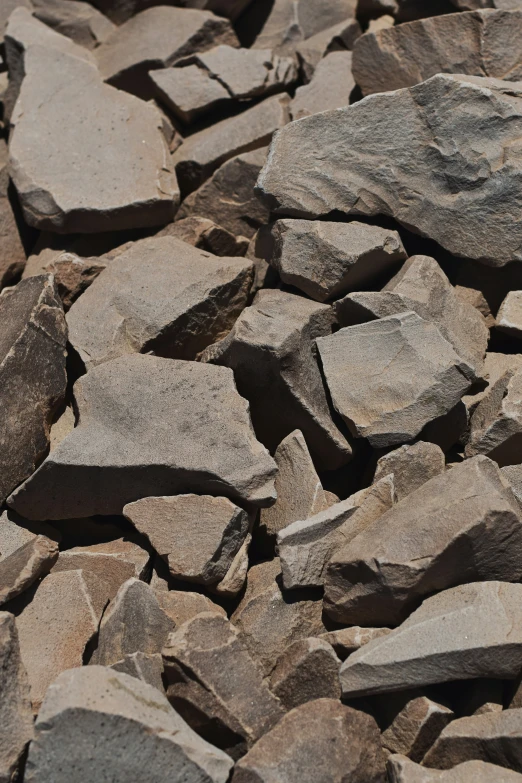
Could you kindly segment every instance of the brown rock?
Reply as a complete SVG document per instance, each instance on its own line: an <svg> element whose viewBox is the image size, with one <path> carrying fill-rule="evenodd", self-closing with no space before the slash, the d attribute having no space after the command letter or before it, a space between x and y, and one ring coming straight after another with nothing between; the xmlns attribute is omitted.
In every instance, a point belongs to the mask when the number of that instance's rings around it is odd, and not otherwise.
<svg viewBox="0 0 522 783"><path fill-rule="evenodd" d="M61 537L58 531L54 528L42 522L33 522L24 519L8 508L0 516L0 562L15 552L29 542L34 542L38 536L44 536L55 541L59 542Z"/></svg>
<svg viewBox="0 0 522 783"><path fill-rule="evenodd" d="M307 702L322 698L340 699L341 693L339 678L340 661L334 651L332 646L323 639L315 638L309 638L296 641L282 653L270 677L270 689L279 698L286 709L290 710Z"/></svg>
<svg viewBox="0 0 522 783"><path fill-rule="evenodd" d="M348 51L332 52L318 63L310 83L298 88L295 96L290 106L290 110L293 121L324 111L346 106L350 103L350 95L355 86L355 81L352 75L352 53Z"/></svg>
<svg viewBox="0 0 522 783"><path fill-rule="evenodd" d="M296 47L296 52L300 65L303 78L306 83L310 82L317 67L323 58L331 52L351 50L355 42L360 36L362 31L357 20L348 18L310 37Z"/></svg>
<svg viewBox="0 0 522 783"><path fill-rule="evenodd" d="M103 14L87 2L76 2L72 4L67 0L31 0L34 9L34 16L58 32L70 38L76 43L88 49L93 49L103 42L115 29L114 24Z"/></svg>
<svg viewBox="0 0 522 783"><path fill-rule="evenodd" d="M214 585L209 586L209 589L217 595L226 598L234 598L242 591L246 583L249 564L249 549L252 539L252 531L253 524L250 522L247 534L240 548L233 559L231 564L226 574L219 582Z"/></svg>
<svg viewBox="0 0 522 783"><path fill-rule="evenodd" d="M445 460L443 451L435 444L421 441L414 444L402 446L384 455L378 460L374 477L374 483L389 474L393 474L394 488L398 502L434 477L441 474L445 471Z"/></svg>
<svg viewBox="0 0 522 783"><path fill-rule="evenodd" d="M501 473L508 483L518 502L522 505L522 465L511 465L501 468Z"/></svg>
<svg viewBox="0 0 522 783"><path fill-rule="evenodd" d="M45 536L39 535L0 561L0 605L14 598L24 591L36 581L49 572L58 556L58 544Z"/></svg>
<svg viewBox="0 0 522 783"><path fill-rule="evenodd" d="M92 283L101 272L105 269L107 264L103 258L82 258L75 253L67 252L57 252L51 260L43 264L39 256L33 256L29 258L24 270L23 278L31 277L42 274L52 274L65 311L68 311L74 302Z"/></svg>
<svg viewBox="0 0 522 783"><path fill-rule="evenodd" d="M341 661L343 661L351 654L372 640L386 635L390 633L390 629L384 628L365 628L358 626L354 626L349 628L343 628L321 634L318 638L323 639L330 644Z"/></svg>
<svg viewBox="0 0 522 783"><path fill-rule="evenodd" d="M221 257L226 256L244 256L248 245L248 240L244 237L236 237L227 230L206 218L194 215L170 224L160 231L156 236L171 236L195 247Z"/></svg>
<svg viewBox="0 0 522 783"><path fill-rule="evenodd" d="M150 654L139 652L127 654L123 658L109 667L115 671L124 673L150 685L160 691L164 691L162 678L163 670L163 660L160 653Z"/></svg>
<svg viewBox="0 0 522 783"><path fill-rule="evenodd" d="M507 372L492 386L488 388L487 392L473 413L471 420L471 428L468 443L465 450L466 456L470 457L479 454L485 454L502 466L520 462L520 448L522 441L522 369L515 371L511 370Z"/></svg>
<svg viewBox="0 0 522 783"><path fill-rule="evenodd" d="M0 700L0 780L4 783L9 783L17 778L18 765L28 743L33 737L33 720L29 695L29 686L26 672L21 661L17 631L14 617L6 612L0 612L0 688L2 696Z"/></svg>
<svg viewBox="0 0 522 783"><path fill-rule="evenodd" d="M441 772L423 767L402 756L391 756L388 762L388 771L391 783L493 783L521 783L522 775L499 766L479 761L471 761L460 764L450 770Z"/></svg>
<svg viewBox="0 0 522 783"><path fill-rule="evenodd" d="M389 726L382 734L382 742L384 747L394 753L399 753L409 757L413 761L420 762L446 725L453 719L454 715L450 709L424 696L419 696L408 701Z"/></svg>
<svg viewBox="0 0 522 783"><path fill-rule="evenodd" d="M179 591L175 590L163 591L156 590L155 594L160 606L165 613L173 622L175 628L177 628L198 615L205 612L211 612L219 614L226 618L226 613L224 609L210 600L209 598L199 593L187 591Z"/></svg>
<svg viewBox="0 0 522 783"><path fill-rule="evenodd" d="M522 337L522 291L510 291L502 303L498 312L496 321L496 325L499 330L507 333L514 337L518 338ZM521 26L522 24L522 11L521 13Z"/></svg>
<svg viewBox="0 0 522 783"><path fill-rule="evenodd" d="M9 187L9 177L7 169L9 156L7 145L4 140L0 140L0 272L0 291L23 271L26 264L26 258L25 245L28 239L28 230L19 218L19 208L13 204L12 193Z"/></svg>

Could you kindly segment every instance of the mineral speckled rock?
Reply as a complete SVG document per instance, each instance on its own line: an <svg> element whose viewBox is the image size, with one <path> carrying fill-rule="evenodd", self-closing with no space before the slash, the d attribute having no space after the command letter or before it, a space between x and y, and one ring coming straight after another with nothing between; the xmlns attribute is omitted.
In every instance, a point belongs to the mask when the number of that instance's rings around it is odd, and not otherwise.
<svg viewBox="0 0 522 783"><path fill-rule="evenodd" d="M115 27L107 17L87 2L76 2L72 4L67 0L31 0L34 10L35 17L60 33L70 38L76 43L88 49L93 49L101 43L114 31Z"/></svg>
<svg viewBox="0 0 522 783"><path fill-rule="evenodd" d="M352 52L332 52L318 64L309 84L299 87L290 107L292 119L295 120L321 112L349 105L350 94L356 85L352 75Z"/></svg>
<svg viewBox="0 0 522 783"><path fill-rule="evenodd" d="M279 698L286 709L290 710L304 703L320 698L339 699L341 694L339 675L340 662L331 645L323 639L309 638L295 642L287 648L280 657L270 677L270 689Z"/></svg>
<svg viewBox="0 0 522 783"><path fill-rule="evenodd" d="M353 0L295 0L275 0L261 31L254 42L254 48L272 48L280 52L291 53L299 43L324 30L355 16L356 4Z"/></svg>
<svg viewBox="0 0 522 783"><path fill-rule="evenodd" d="M480 761L471 761L462 763L447 771L439 771L421 766L400 755L389 757L388 764L388 772L391 783L492 783L522 783L522 774L496 765Z"/></svg>
<svg viewBox="0 0 522 783"><path fill-rule="evenodd" d="M0 561L0 605L14 598L25 590L37 580L49 572L58 556L58 542L38 534L33 540L28 542L11 554Z"/></svg>
<svg viewBox="0 0 522 783"><path fill-rule="evenodd" d="M0 612L0 687L2 695L0 702L0 782L9 783L16 778L16 770L27 745L34 733L28 678L21 660L15 618L9 612Z"/></svg>
<svg viewBox="0 0 522 783"><path fill-rule="evenodd" d="M445 468L445 459L444 454L437 444L419 441L412 445L404 445L384 455L378 460L374 477L374 483L389 474L393 474L394 489L398 502L436 476L444 472Z"/></svg>
<svg viewBox="0 0 522 783"><path fill-rule="evenodd" d="M10 505L28 519L64 519L95 514L120 513L126 504L147 496L159 496L197 490L203 493L210 490L257 505L269 505L274 498L274 478L277 467L266 450L255 438L248 413L248 403L237 393L231 370L195 363L136 355L113 360L93 369L75 384L75 397L80 413L79 424L47 458L38 471L11 496Z"/></svg>
<svg viewBox="0 0 522 783"><path fill-rule="evenodd" d="M414 761L420 762L444 728L454 717L452 710L424 696L419 696L408 701L382 735L383 746L392 752L406 755Z"/></svg>
<svg viewBox="0 0 522 783"><path fill-rule="evenodd" d="M472 415L469 439L465 452L467 457L471 457L477 454L485 454L502 466L519 463L521 459L522 431L522 370L506 372L487 392Z"/></svg>

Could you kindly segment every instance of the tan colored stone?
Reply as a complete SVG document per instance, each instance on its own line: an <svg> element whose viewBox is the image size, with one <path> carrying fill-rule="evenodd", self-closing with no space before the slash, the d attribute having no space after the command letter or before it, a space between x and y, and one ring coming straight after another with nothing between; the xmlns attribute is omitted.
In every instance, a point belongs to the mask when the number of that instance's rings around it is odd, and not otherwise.
<svg viewBox="0 0 522 783"><path fill-rule="evenodd" d="M509 369L493 386L488 387L487 391L482 400L474 411L471 420L469 440L465 450L466 456L471 457L477 454L485 454L502 466L521 463L522 429L522 369L514 371Z"/></svg>
<svg viewBox="0 0 522 783"><path fill-rule="evenodd" d="M518 338L522 337L522 291L510 291L502 303L498 312L496 321L496 325L498 329L511 335Z"/></svg>
<svg viewBox="0 0 522 783"><path fill-rule="evenodd" d="M29 541L17 550L0 561L0 606L22 593L35 582L50 571L58 556L58 543L42 535L38 535L33 540Z"/></svg>
<svg viewBox="0 0 522 783"><path fill-rule="evenodd" d="M329 643L333 648L340 660L343 661L351 654L372 640L386 635L391 632L391 629L385 628L365 628L357 626L347 628L343 628L321 634L318 638L323 639Z"/></svg>
<svg viewBox="0 0 522 783"><path fill-rule="evenodd" d="M173 622L175 628L177 628L198 615L205 612L211 612L219 614L226 618L226 613L224 609L210 600L208 597L196 592L171 590L169 591L162 591L156 590L155 594L160 606L165 613Z"/></svg>
<svg viewBox="0 0 522 783"><path fill-rule="evenodd" d="M452 769L441 772L423 767L402 756L391 756L388 762L388 771L391 783L493 783L522 783L522 775L506 768L480 761L470 761L459 764Z"/></svg>
<svg viewBox="0 0 522 783"><path fill-rule="evenodd" d="M279 698L286 709L290 710L304 703L321 698L339 699L341 695L339 676L340 661L334 651L332 646L323 639L313 637L294 642L280 656L270 678L270 689Z"/></svg>
<svg viewBox="0 0 522 783"><path fill-rule="evenodd" d="M115 27L106 16L93 7L90 3L77 1L72 4L67 0L30 0L34 9L34 16L58 32L70 38L76 43L88 49L93 49L101 43L114 31Z"/></svg>
<svg viewBox="0 0 522 783"><path fill-rule="evenodd" d="M424 696L419 696L408 701L389 726L382 734L382 742L384 747L394 753L404 754L413 761L420 762L444 728L454 717L452 710Z"/></svg>
<svg viewBox="0 0 522 783"><path fill-rule="evenodd" d="M351 50L355 42L362 33L359 23L356 19L347 18L337 24L323 30L308 38L296 47L296 52L300 65L302 74L305 82L310 82L317 67L321 60L331 52Z"/></svg>
<svg viewBox="0 0 522 783"><path fill-rule="evenodd" d="M160 231L156 236L171 236L195 247L221 257L244 256L248 245L246 237L236 237L227 230L207 218L194 215L170 224Z"/></svg>
<svg viewBox="0 0 522 783"><path fill-rule="evenodd" d="M28 678L21 660L15 619L10 613L0 612L0 690L1 694L0 705L0 782L9 783L16 779L18 765L28 743L32 739L34 732Z"/></svg>
<svg viewBox="0 0 522 783"><path fill-rule="evenodd" d="M355 86L355 81L352 75L352 53L348 51L331 53L318 63L310 83L299 87L290 106L290 112L294 121L320 112L347 106L350 101L350 95Z"/></svg>

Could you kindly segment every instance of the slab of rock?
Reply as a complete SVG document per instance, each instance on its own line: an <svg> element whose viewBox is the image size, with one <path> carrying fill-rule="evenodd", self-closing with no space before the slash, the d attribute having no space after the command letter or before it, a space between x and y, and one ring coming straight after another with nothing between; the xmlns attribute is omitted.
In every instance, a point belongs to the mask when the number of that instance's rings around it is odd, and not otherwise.
<svg viewBox="0 0 522 783"><path fill-rule="evenodd" d="M247 302L253 278L253 264L248 260L236 258L219 259L170 236L147 238L135 243L111 262L68 312L69 341L88 369L109 360L134 352L146 353L152 350L155 354L177 359L192 359L208 345L228 333Z"/></svg>
<svg viewBox="0 0 522 783"><path fill-rule="evenodd" d="M502 303L497 315L496 326L499 330L517 338L522 337L522 291L510 291Z"/></svg>
<svg viewBox="0 0 522 783"><path fill-rule="evenodd" d="M40 276L20 282L16 287L6 289L0 297L0 321L3 325L0 340L0 395L3 422L0 440L1 449L0 466L0 503L19 484L32 474L48 448L51 423L55 412L63 400L67 382L65 368L67 330L61 303L52 276Z"/></svg>
<svg viewBox="0 0 522 783"><path fill-rule="evenodd" d="M420 441L414 444L402 446L384 455L378 460L374 476L374 483L388 475L393 474L394 487L397 501L401 500L431 479L445 471L445 457L440 447L432 443Z"/></svg>
<svg viewBox="0 0 522 783"><path fill-rule="evenodd" d="M74 392L80 416L78 425L47 458L38 471L11 496L9 505L29 519L65 519L94 514L120 514L125 505L143 497L197 491L203 493L211 491L255 505L269 505L274 499L275 463L255 437L248 413L248 404L237 392L231 370L197 363L135 355L117 359L95 368L76 382Z"/></svg>
<svg viewBox="0 0 522 783"><path fill-rule="evenodd" d="M30 256L22 274L23 279L42 274L52 274L65 311L69 310L74 301L80 296L106 267L105 259L96 257L88 258L83 258L74 253L68 252L57 252L51 260L41 262L39 256Z"/></svg>
<svg viewBox="0 0 522 783"><path fill-rule="evenodd" d="M311 116L281 129L274 140L270 156L258 180L259 193L274 212L296 217L316 218L337 210L347 214L372 216L382 214L392 217L411 231L432 238L452 254L498 266L522 258L522 225L512 218L520 210L521 196L517 185L520 169L516 149L522 118L522 90L501 80L469 76L440 74L414 87L373 96L346 108ZM501 204L497 197L498 192L505 194ZM500 110L508 120L498 119ZM439 152L433 153L434 138Z"/></svg>
<svg viewBox="0 0 522 783"><path fill-rule="evenodd" d="M387 628L365 628L358 626L354 626L349 628L343 628L321 634L318 638L323 639L331 645L339 659L343 661L351 654L372 640L388 634L392 631Z"/></svg>
<svg viewBox="0 0 522 783"><path fill-rule="evenodd" d="M400 755L393 755L388 760L388 772L391 783L492 783L522 783L522 775L514 771L492 764L480 761L471 761L459 764L449 771L439 771L425 768Z"/></svg>
<svg viewBox="0 0 522 783"><path fill-rule="evenodd" d="M521 457L520 448L522 444L522 370L508 371L491 387L487 389L487 393L474 411L471 421L471 428L468 442L465 452L468 457L478 454L485 454L502 466L521 463Z"/></svg>
<svg viewBox="0 0 522 783"><path fill-rule="evenodd" d="M296 0L275 0L261 31L255 40L254 48L272 48L279 52L289 53L293 52L299 43L324 30L355 16L356 4L355 0Z"/></svg>
<svg viewBox="0 0 522 783"><path fill-rule="evenodd" d="M5 783L15 780L18 765L28 743L33 737L33 719L29 694L29 687L27 675L21 660L15 620L12 614L0 611L0 688L2 695L0 702L0 780Z"/></svg>
<svg viewBox="0 0 522 783"><path fill-rule="evenodd" d="M121 672L135 678L147 683L158 690L164 692L164 688L162 679L163 669L163 660L160 653L150 654L136 652L131 654L127 654L120 660L109 667L115 671Z"/></svg>
<svg viewBox="0 0 522 783"><path fill-rule="evenodd" d="M282 653L270 677L270 689L279 698L286 709L290 710L307 702L322 698L340 699L341 693L339 678L340 661L334 651L332 646L323 639L313 637L295 642Z"/></svg>
<svg viewBox="0 0 522 783"><path fill-rule="evenodd" d="M42 535L38 535L33 540L29 541L17 550L0 561L0 605L14 598L24 591L36 581L49 572L58 556L58 546L57 542Z"/></svg>
<svg viewBox="0 0 522 783"><path fill-rule="evenodd" d="M324 57L331 52L352 50L354 43L362 33L359 23L356 19L348 18L310 37L296 47L296 52L300 65L302 75L305 83L310 82L318 65Z"/></svg>
<svg viewBox="0 0 522 783"><path fill-rule="evenodd" d="M347 658L341 668L341 683L344 697L349 697L411 689L429 684L485 677L504 679L515 678L520 668L522 636L521 608L522 585L503 582L475 582L446 590L427 599L401 626L382 638L373 640Z"/></svg>
<svg viewBox="0 0 522 783"><path fill-rule="evenodd" d="M517 502L495 463L483 456L477 456L430 480L405 498L335 553L327 569L325 581L325 607L330 617L347 624L397 625L408 615L422 597L467 581L499 580L516 581L522 578L522 561L518 553L522 546L522 516Z"/></svg>
<svg viewBox="0 0 522 783"><path fill-rule="evenodd" d="M355 86L355 82L352 75L352 53L348 51L332 52L317 65L310 83L299 87L290 106L290 111L294 121L321 112L347 106L350 101L350 95Z"/></svg>
<svg viewBox="0 0 522 783"><path fill-rule="evenodd" d="M173 590L163 591L156 589L155 594L159 604L162 609L173 622L175 629L187 621L192 619L197 615L204 612L212 612L220 614L224 617L227 616L225 610L221 607L202 594L194 592Z"/></svg>
<svg viewBox="0 0 522 783"><path fill-rule="evenodd" d="M171 236L195 247L221 257L226 256L244 256L248 245L248 238L240 236L236 237L227 230L206 218L194 215L170 224L160 231L156 236Z"/></svg>
<svg viewBox="0 0 522 783"><path fill-rule="evenodd" d="M67 0L31 0L34 11L34 16L58 32L70 38L76 43L88 49L93 49L103 42L115 29L115 25L103 14L87 2L77 2L72 3Z"/></svg>
<svg viewBox="0 0 522 783"><path fill-rule="evenodd" d="M30 235L32 231L19 220L20 209L13 199L13 193L9 186L8 162L9 156L7 144L1 139L0 144L0 291L8 284L19 277L23 271L26 264L26 252L25 248L31 240ZM7 73L1 74L7 77Z"/></svg>
<svg viewBox="0 0 522 783"><path fill-rule="evenodd" d="M235 235L241 235L249 238L253 236L257 229L269 221L269 211L254 194L254 188L260 171L266 160L267 147L261 147L258 149L237 155L221 165L209 179L196 190L185 198L176 215L176 221L195 215L203 215Z"/></svg>
<svg viewBox="0 0 522 783"><path fill-rule="evenodd" d="M239 632L226 618L214 613L202 613L171 634L163 651L168 698L176 710L195 730L218 746L228 751L235 759L273 726L284 714L279 701L270 691L260 669L251 657Z"/></svg>
<svg viewBox="0 0 522 783"><path fill-rule="evenodd" d="M424 696L419 696L408 701L389 726L382 734L382 742L384 747L393 753L402 754L409 757L412 761L420 762L448 723L453 719L454 715L451 709Z"/></svg>
<svg viewBox="0 0 522 783"><path fill-rule="evenodd" d="M274 242L273 252L270 262L279 273L283 282L296 287L315 300L324 302L369 283L387 270L392 269L407 257L398 232L367 225L358 222L344 223L286 219L276 220L271 231Z"/></svg>
<svg viewBox="0 0 522 783"><path fill-rule="evenodd" d="M252 305L243 311L230 333L224 340L209 347L202 355L204 361L229 367L233 370L240 394L249 400L254 428L267 447L272 451L295 428L303 433L312 457L326 469L335 469L350 460L351 446L333 421L325 388L316 358L315 337L331 334L334 318L331 308L292 294L276 290L263 290L258 292Z"/></svg>
<svg viewBox="0 0 522 783"><path fill-rule="evenodd" d="M379 732L373 717L344 705L337 700L324 698L304 704L290 712L249 751L236 765L231 783L269 783L276 780L288 783L310 783L314 781L328 781L332 783L341 783L348 780L352 783L380 783L384 778L384 757L381 750Z"/></svg>
<svg viewBox="0 0 522 783"><path fill-rule="evenodd" d="M250 520L247 534L240 548L234 558L226 574L218 583L209 586L209 590L219 596L226 598L235 598L245 587L249 565L249 550L252 540L252 536L253 522Z"/></svg>
<svg viewBox="0 0 522 783"><path fill-rule="evenodd" d="M471 386L476 377L473 368L455 352L434 324L409 311L371 322L344 328L330 336L319 337L317 344L326 380L334 406L354 436L367 438L372 446L380 448L396 445L415 438L426 424L450 411ZM351 384L345 383L348 376Z"/></svg>
<svg viewBox="0 0 522 783"><path fill-rule="evenodd" d="M183 779L188 783L199 783L204 780L210 783L226 783L233 762L229 757L197 736L170 706L165 696L153 687L125 674L100 666L91 666L64 672L49 688L35 727L35 738L30 747L25 776L27 781L38 783L51 778L58 783L74 780L80 783L107 778L114 780L134 779L154 782L169 779Z"/></svg>

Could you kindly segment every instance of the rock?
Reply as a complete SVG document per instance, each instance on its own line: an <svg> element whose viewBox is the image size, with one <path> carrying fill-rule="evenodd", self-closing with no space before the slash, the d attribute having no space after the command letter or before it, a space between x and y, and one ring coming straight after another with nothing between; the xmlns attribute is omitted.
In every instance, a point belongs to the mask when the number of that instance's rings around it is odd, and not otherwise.
<svg viewBox="0 0 522 783"><path fill-rule="evenodd" d="M70 38L76 43L88 49L93 49L103 42L115 29L114 24L103 14L87 2L76 2L72 5L68 0L31 0L34 9L34 16L58 32Z"/></svg>
<svg viewBox="0 0 522 783"><path fill-rule="evenodd" d="M434 324L409 311L371 322L344 328L332 335L318 338L317 343L325 377L334 405L354 436L367 438L374 448L393 446L415 438L430 421L449 412L471 386L476 377L472 368L442 336ZM346 377L352 380L347 386Z"/></svg>
<svg viewBox="0 0 522 783"><path fill-rule="evenodd" d="M15 288L6 289L0 297L0 321L3 325L0 341L0 398L3 415L0 466L0 504L15 487L32 474L48 448L50 427L55 412L63 400L66 388L65 358L67 333L63 310L52 276L39 276L19 283Z"/></svg>
<svg viewBox="0 0 522 783"><path fill-rule="evenodd" d="M508 483L519 504L522 505L522 465L510 465L501 468L501 473L503 477Z"/></svg>
<svg viewBox="0 0 522 783"><path fill-rule="evenodd" d="M112 359L135 352L146 353L152 351L156 354L175 359L192 359L208 345L228 333L247 302L253 278L253 266L249 260L233 258L221 260L170 236L147 238L135 243L110 263L68 313L69 340L88 369Z"/></svg>
<svg viewBox="0 0 522 783"><path fill-rule="evenodd" d="M481 291L464 285L457 284L455 287L455 293L462 301L475 307L483 316L487 326L489 330L495 325L495 319L492 314L488 303Z"/></svg>
<svg viewBox="0 0 522 783"><path fill-rule="evenodd" d="M25 247L28 242L30 232L20 219L18 205L13 200L13 189L9 187L9 176L7 171L9 155L7 145L4 140L0 140L0 273L0 291L8 284L19 277L26 264L26 256ZM0 28L1 26L1 8L0 10ZM6 72L1 76L7 76Z"/></svg>
<svg viewBox="0 0 522 783"><path fill-rule="evenodd" d="M60 534L56 529L42 522L31 522L20 517L16 513L7 508L0 516L0 562L15 552L29 542L34 542L38 536L44 536L56 541L60 542Z"/></svg>
<svg viewBox="0 0 522 783"><path fill-rule="evenodd" d="M101 45L96 52L99 70L105 81L121 90L125 90L147 100L155 96L154 86L149 76L149 71L169 66L182 57L222 44L237 45L237 39L229 21L215 16L210 12L192 9L181 9L160 5L140 12L117 28Z"/></svg>
<svg viewBox="0 0 522 783"><path fill-rule="evenodd" d="M209 590L224 598L234 598L242 591L246 583L247 576L249 565L249 549L252 539L252 529L253 525L250 522L247 534L240 548L233 559L231 564L226 574L219 582L214 585L209 586Z"/></svg>
<svg viewBox="0 0 522 783"><path fill-rule="evenodd" d="M393 16L385 14L385 15L379 17L379 18L370 20L367 32L370 33L376 33L383 29L387 29L394 26L395 20Z"/></svg>
<svg viewBox="0 0 522 783"><path fill-rule="evenodd" d="M261 147L250 152L245 152L232 158L221 165L209 179L184 200L176 216L176 221L195 215L203 215L235 235L241 235L251 238L259 227L267 223L269 219L269 210L263 206L254 193L254 188L257 178L266 158L267 148Z"/></svg>
<svg viewBox="0 0 522 783"><path fill-rule="evenodd" d="M318 65L324 57L331 52L351 50L355 42L360 36L362 31L357 20L348 18L310 37L296 47L296 53L301 67L301 71L305 82L310 82Z"/></svg>
<svg viewBox="0 0 522 783"><path fill-rule="evenodd" d="M426 768L419 765L402 756L391 756L388 761L388 771L391 783L492 783L521 783L522 775L515 772L493 764L485 763L481 761L471 761L460 764L450 770L444 772Z"/></svg>
<svg viewBox="0 0 522 783"><path fill-rule="evenodd" d="M442 72L465 74L517 81L522 78L522 58L519 53L522 42L522 11L510 11L476 10L466 13L441 15L387 28L362 36L354 48L353 72L355 80L365 95L399 89L412 86Z"/></svg>
<svg viewBox="0 0 522 783"><path fill-rule="evenodd" d="M22 7L29 10L32 10L32 4L30 0L2 0L0 7L0 34L3 36L4 31L10 17L14 10L19 7Z"/></svg>
<svg viewBox="0 0 522 783"><path fill-rule="evenodd" d="M330 617L346 624L396 625L406 617L424 596L469 581L497 580L516 581L520 580L518 546L522 547L522 519L519 506L495 464L485 457L477 456L430 480L393 507L335 553L326 571L325 586L325 607Z"/></svg>
<svg viewBox="0 0 522 783"><path fill-rule="evenodd" d="M522 642L520 611L521 585L503 582L477 582L458 586L428 598L402 625L386 636L373 640L354 653L342 664L340 676L344 698L410 689L429 684L485 677L504 679L515 678L520 668L519 646Z"/></svg>
<svg viewBox="0 0 522 783"><path fill-rule="evenodd" d="M202 613L171 634L163 651L166 679L168 683L167 695L176 710L202 736L209 737L217 746L227 750L235 759L273 726L284 714L278 699L271 693L261 671L250 656L238 630L226 618L214 613Z"/></svg>
<svg viewBox="0 0 522 783"><path fill-rule="evenodd" d="M126 674L150 685L160 691L164 691L162 678L163 670L163 660L160 653L152 654L147 654L139 652L125 655L124 658L110 666L112 670Z"/></svg>
<svg viewBox="0 0 522 783"><path fill-rule="evenodd" d="M72 780L79 783L108 778L115 781L133 778L142 781L184 780L188 783L198 783L204 780L210 783L226 783L232 764L229 757L197 736L170 707L165 696L153 687L127 675L104 667L91 666L65 672L49 688L35 727L35 738L31 744L25 777L28 783L39 783L51 779L57 783L65 783Z"/></svg>
<svg viewBox="0 0 522 783"><path fill-rule="evenodd" d="M193 8L199 8L211 11L218 15L235 21L248 6L252 0L178 0L178 4L184 7Z"/></svg>
<svg viewBox="0 0 522 783"><path fill-rule="evenodd" d="M339 680L339 672L340 662L331 645L323 639L309 638L296 641L281 654L270 678L270 689L279 698L286 709L290 710L307 702L322 698L340 699L341 691Z"/></svg>
<svg viewBox="0 0 522 783"><path fill-rule="evenodd" d="M387 635L391 630L387 628L366 628L355 626L350 628L343 628L321 634L318 638L325 640L330 644L341 661L343 661L351 654L372 640Z"/></svg>
<svg viewBox="0 0 522 783"><path fill-rule="evenodd" d="M325 469L335 469L350 460L352 448L332 419L329 403L317 361L314 341L317 336L330 334L334 320L331 308L288 293L276 290L263 290L258 292L252 305L243 311L230 333L224 340L209 347L202 355L203 361L226 366L233 369L240 394L249 400L254 428L267 447L272 451L293 429L299 429L305 438L313 459Z"/></svg>
<svg viewBox="0 0 522 783"><path fill-rule="evenodd" d="M456 294L453 287L435 259L425 256L413 256L405 262L400 270L381 292L364 292L351 294L336 304L336 312L341 325L345 326L413 310L422 318L435 324L444 338L452 345L456 353L475 369L477 375L481 374L489 336L489 332L483 317L473 306L463 302Z"/></svg>
<svg viewBox="0 0 522 783"><path fill-rule="evenodd" d="M0 687L2 695L0 702L0 780L5 783L15 780L18 765L28 743L33 738L33 720L29 695L29 688L27 676L21 660L15 618L7 612L0 612Z"/></svg>
<svg viewBox="0 0 522 783"><path fill-rule="evenodd" d="M510 291L502 303L497 315L496 325L499 330L517 338L522 337L522 291Z"/></svg>
<svg viewBox="0 0 522 783"><path fill-rule="evenodd" d="M189 136L171 157L183 192L189 193L198 188L209 178L218 167L235 156L266 146L270 141L275 131L285 125L289 120L289 96L285 93L268 98L239 114L222 120Z"/></svg>
<svg viewBox="0 0 522 783"><path fill-rule="evenodd" d="M355 86L355 82L352 75L352 53L348 51L341 51L331 53L318 63L310 83L298 88L290 107L292 119L295 120L324 111L346 106L350 103L350 95Z"/></svg>
<svg viewBox="0 0 522 783"><path fill-rule="evenodd" d="M374 96L346 108L315 115L281 129L274 140L270 155L256 186L266 205L278 214L315 219L334 210L353 215L388 215L412 231L433 239L452 254L498 266L522 258L522 226L511 217L519 212L520 198L518 186L519 167L516 149L522 106L522 94L517 87L499 80L446 74L440 74L414 87ZM510 120L498 120L499 111ZM504 194L501 205L497 197L498 191ZM432 152L435 137L438 153Z"/></svg>
<svg viewBox="0 0 522 783"><path fill-rule="evenodd" d="M522 383L522 369L507 371L492 387L488 388L487 393L476 408L472 416L469 440L464 453L469 457L479 454L485 454L502 466L513 464L517 464L521 461L520 448L522 441L522 414L521 405Z"/></svg>
<svg viewBox="0 0 522 783"><path fill-rule="evenodd" d="M407 257L398 232L367 225L358 222L342 223L287 219L276 220L272 230L274 245L273 254L270 261L286 284L297 287L313 299L323 302L342 295L374 280L381 274L397 266L398 262Z"/></svg>
<svg viewBox="0 0 522 783"><path fill-rule="evenodd" d="M363 490L319 513L305 520L294 522L279 531L277 539L284 587L288 589L310 586L319 587L323 586L328 565L339 549L344 550L347 544L368 527L375 528L384 513L392 507L395 498L393 480L393 476L387 476L368 489Z"/></svg>
<svg viewBox="0 0 522 783"><path fill-rule="evenodd" d="M244 256L248 245L246 237L236 237L227 230L206 218L196 216L192 216L170 224L155 235L158 236L171 236L195 247L221 257Z"/></svg>
<svg viewBox="0 0 522 783"><path fill-rule="evenodd" d="M63 252L56 254L54 259L44 265L28 263L24 270L23 278L31 277L35 274L52 274L65 311L68 311L74 302L92 283L101 272L107 267L103 258L82 258L74 253Z"/></svg>
<svg viewBox="0 0 522 783"><path fill-rule="evenodd" d="M224 609L202 594L194 592L173 590L163 591L156 590L155 594L160 606L167 616L173 621L175 629L189 620L191 620L199 614L206 612L211 612L220 614L226 618L226 613Z"/></svg>
<svg viewBox="0 0 522 783"><path fill-rule="evenodd" d="M266 783L276 780L286 783L309 783L321 781L360 783L380 783L384 778L384 759L381 749L378 728L372 716L344 705L334 699L320 699L302 705L289 713L250 750L236 765L231 783Z"/></svg>
<svg viewBox="0 0 522 783"><path fill-rule="evenodd" d="M64 519L95 514L119 514L125 505L143 497L197 491L203 493L211 491L255 505L266 505L273 501L276 465L254 435L248 414L248 404L237 394L231 370L192 362L183 362L149 356L135 355L117 359L95 368L76 382L74 392L80 415L79 424L47 458L41 467L10 498L10 506L28 518Z"/></svg>
<svg viewBox="0 0 522 783"><path fill-rule="evenodd" d="M29 541L17 550L0 561L0 605L16 597L48 572L58 557L58 544L53 540L39 534L33 540Z"/></svg>
<svg viewBox="0 0 522 783"><path fill-rule="evenodd" d="M424 696L419 696L408 701L389 726L382 734L382 742L384 747L393 753L399 753L409 757L413 761L420 762L445 727L454 717L452 710Z"/></svg>
<svg viewBox="0 0 522 783"><path fill-rule="evenodd" d="M402 446L384 455L378 460L374 477L374 483L388 475L393 474L394 489L398 502L434 477L445 472L445 462L444 453L436 444L420 441L415 444Z"/></svg>
<svg viewBox="0 0 522 783"><path fill-rule="evenodd" d="M471 415L482 400L491 393L491 389L504 374L509 371L522 369L522 354L504 354L492 352L487 352L485 357L482 374L487 381L489 385L474 394L465 395L461 400L466 406L467 411Z"/></svg>

